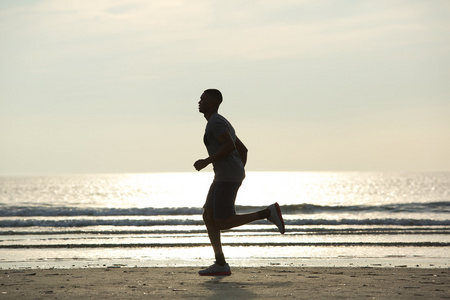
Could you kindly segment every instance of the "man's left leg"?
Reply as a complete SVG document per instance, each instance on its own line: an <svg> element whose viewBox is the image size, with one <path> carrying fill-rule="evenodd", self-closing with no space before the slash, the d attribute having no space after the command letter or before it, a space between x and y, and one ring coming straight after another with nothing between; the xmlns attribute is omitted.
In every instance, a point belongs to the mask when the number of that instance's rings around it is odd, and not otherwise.
<svg viewBox="0 0 450 300"><path fill-rule="evenodd" d="M211 276L224 275L230 275L231 273L229 265L226 263L222 248L221 240L221 236L220 229L217 227L215 219L214 220L213 210L209 208L204 208L203 219L207 228L208 235L215 254L216 262L208 268L200 271L199 272L200 275L207 275Z"/></svg>
<svg viewBox="0 0 450 300"><path fill-rule="evenodd" d="M221 234L220 229L217 225L213 214L213 210L209 208L204 208L203 217L204 222L206 226L208 235L215 254L217 264L223 265L226 263L224 257L221 241Z"/></svg>

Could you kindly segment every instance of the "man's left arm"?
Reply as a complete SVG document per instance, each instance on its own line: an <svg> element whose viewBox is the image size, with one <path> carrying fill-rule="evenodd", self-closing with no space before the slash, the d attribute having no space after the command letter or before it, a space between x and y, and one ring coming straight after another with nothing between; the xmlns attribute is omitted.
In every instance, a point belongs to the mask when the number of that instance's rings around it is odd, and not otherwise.
<svg viewBox="0 0 450 300"><path fill-rule="evenodd" d="M236 137L236 141L235 146L236 144L236 149L238 152L245 167L247 160L247 156L248 150L246 147L238 137Z"/></svg>

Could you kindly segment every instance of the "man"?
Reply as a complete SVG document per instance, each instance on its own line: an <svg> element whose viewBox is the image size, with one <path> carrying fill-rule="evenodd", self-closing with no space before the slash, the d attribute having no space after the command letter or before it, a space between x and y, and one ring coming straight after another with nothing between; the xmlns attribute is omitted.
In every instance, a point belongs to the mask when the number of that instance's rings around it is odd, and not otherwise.
<svg viewBox="0 0 450 300"><path fill-rule="evenodd" d="M220 91L215 89L208 89L201 95L199 103L199 112L203 114L207 121L204 138L204 143L210 156L204 159L197 160L194 164L195 170L200 171L212 162L215 175L214 180L208 193L204 208L203 217L211 244L215 254L215 263L208 268L199 272L200 275L231 275L230 267L226 262L222 249L221 238L221 231L246 224L258 220L267 219L277 226L282 235L286 231L278 203L273 204L265 209L254 213L236 215L235 209L235 201L238 190L245 176L244 166L247 160L247 148L236 135L233 127L224 117L218 114L218 109L222 101L222 95Z"/></svg>

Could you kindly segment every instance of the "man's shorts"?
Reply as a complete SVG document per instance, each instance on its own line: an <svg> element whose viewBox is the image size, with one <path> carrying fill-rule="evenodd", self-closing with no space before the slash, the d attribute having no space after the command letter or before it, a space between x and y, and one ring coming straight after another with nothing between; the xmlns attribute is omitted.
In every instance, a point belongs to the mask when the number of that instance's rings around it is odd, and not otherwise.
<svg viewBox="0 0 450 300"><path fill-rule="evenodd" d="M242 182L213 182L209 190L206 201L203 207L213 209L214 218L219 219L224 219L234 215L236 215L235 206L235 202L238 190Z"/></svg>

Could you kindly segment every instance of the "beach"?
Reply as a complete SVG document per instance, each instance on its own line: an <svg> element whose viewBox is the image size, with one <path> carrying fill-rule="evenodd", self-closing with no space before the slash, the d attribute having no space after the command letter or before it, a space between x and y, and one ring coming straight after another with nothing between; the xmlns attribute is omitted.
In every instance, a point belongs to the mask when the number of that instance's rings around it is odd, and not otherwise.
<svg viewBox="0 0 450 300"><path fill-rule="evenodd" d="M275 201L280 204L286 226L286 233L281 235L273 224L264 220L226 231L222 235L224 253L233 273L230 277L200 277L197 271L213 263L214 256L202 218L202 206L213 174L204 173L106 174L16 177L0 177L0 299L78 299L82 298L105 299L149 298L274 299L285 298L290 299L429 299L450 298L448 270L450 266L450 173L367 173L249 172L239 193L236 208L238 214L256 211Z"/></svg>
<svg viewBox="0 0 450 300"><path fill-rule="evenodd" d="M307 267L303 268L283 267L272 267L232 268L232 276L211 277L198 275L198 268L191 267L135 268L112 266L103 268L49 269L4 269L0 271L0 299L78 299L82 298L103 299L161 298L176 299L184 298L211 299L340 299L450 299L450 282L449 269L397 268L347 268L335 267L323 268Z"/></svg>

